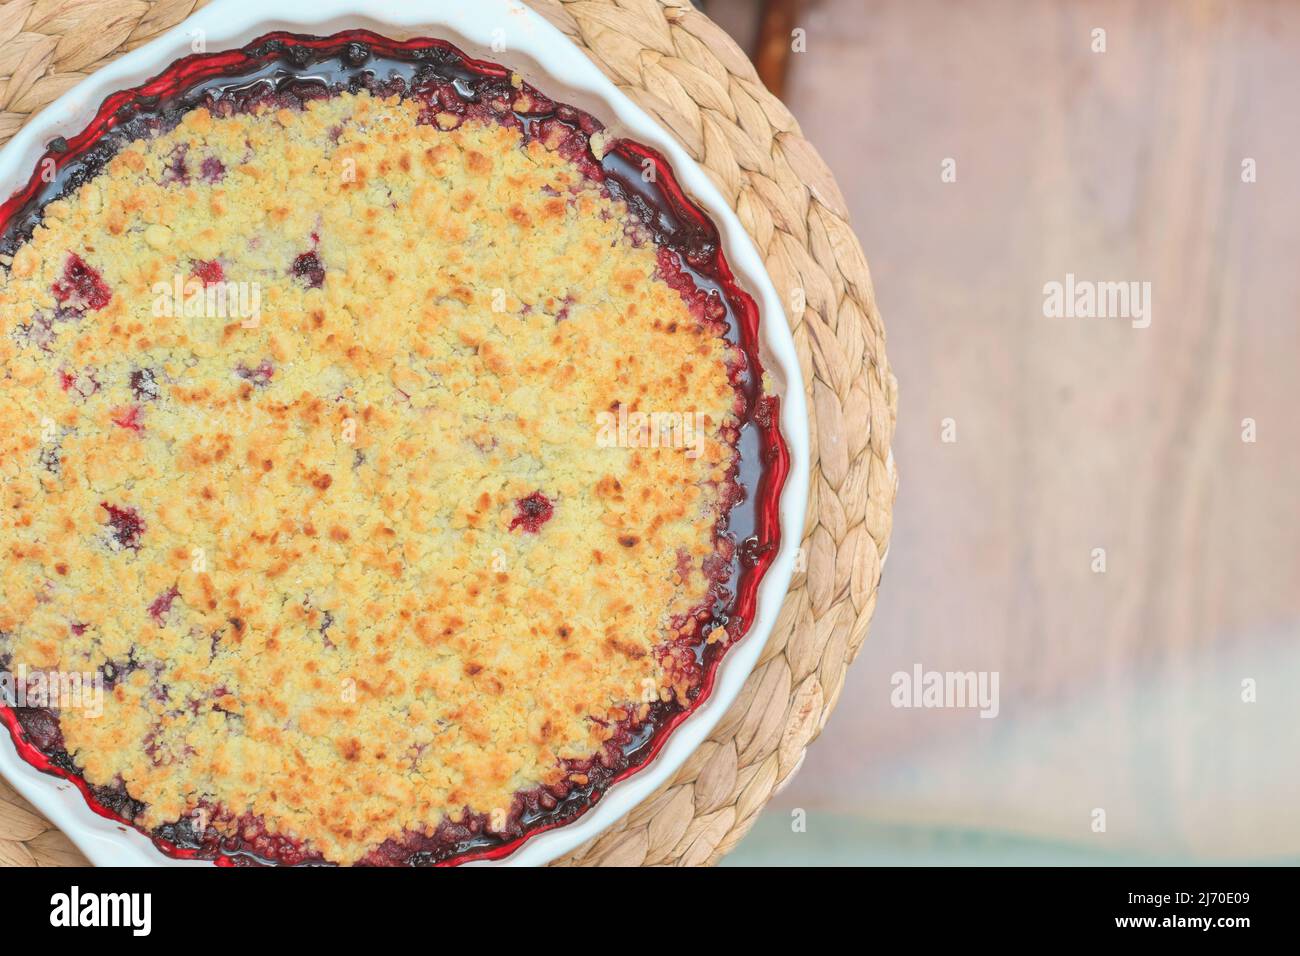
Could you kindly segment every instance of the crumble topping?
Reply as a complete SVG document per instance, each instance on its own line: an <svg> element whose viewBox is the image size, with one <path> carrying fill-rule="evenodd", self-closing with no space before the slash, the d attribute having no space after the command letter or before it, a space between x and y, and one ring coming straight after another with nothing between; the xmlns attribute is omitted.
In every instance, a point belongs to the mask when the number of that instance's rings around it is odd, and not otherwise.
<svg viewBox="0 0 1300 956"><path fill-rule="evenodd" d="M706 617L717 524L735 457L736 393L727 369L737 358L699 297L685 291L679 264L548 138L446 112L427 116L415 100L344 93L294 109L186 113L175 129L129 145L70 197L47 205L42 224L0 273L0 549L0 660L33 668L103 672L110 680L102 717L68 709L59 714L63 743L90 784L120 787L145 806L139 824L151 828L215 809L218 828L252 819L336 862L357 862L383 842L477 814L504 828L520 791L581 781L565 762L601 757L619 721L645 721L652 700L686 699L693 651L672 643ZM598 444L598 421L617 408L703 415L699 450Z"/></svg>

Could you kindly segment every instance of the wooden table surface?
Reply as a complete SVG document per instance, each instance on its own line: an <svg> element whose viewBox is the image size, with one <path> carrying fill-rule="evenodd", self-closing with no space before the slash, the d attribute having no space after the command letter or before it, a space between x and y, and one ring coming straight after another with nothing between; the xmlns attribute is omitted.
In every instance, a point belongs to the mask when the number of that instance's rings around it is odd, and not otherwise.
<svg viewBox="0 0 1300 956"><path fill-rule="evenodd" d="M1023 835L1114 851L1208 859L1300 857L1300 500L1300 107L1300 5L1276 0L1023 3L1015 0L825 0L807 5L807 52L794 57L786 99L843 187L870 263L901 391L896 455L902 480L876 621L829 726L790 787L768 811L767 850L798 852L788 824L791 809L855 816L864 820ZM999 671L1000 716L892 708L890 676L920 663L927 669ZM1086 280L1152 282L1152 325L1142 330L1121 319L1045 319L1042 286L1069 273ZM1092 809L1107 809L1107 833L1091 831ZM1257 680L1258 702L1240 701L1244 678ZM1106 549L1107 573L1092 573L1093 548ZM1257 442L1242 442L1242 419L1256 420ZM956 159L956 182L940 181L944 158ZM941 421L954 419L957 442L941 441ZM1093 29L1106 30L1106 53L1092 52ZM1255 160L1257 182L1242 182L1242 160Z"/></svg>

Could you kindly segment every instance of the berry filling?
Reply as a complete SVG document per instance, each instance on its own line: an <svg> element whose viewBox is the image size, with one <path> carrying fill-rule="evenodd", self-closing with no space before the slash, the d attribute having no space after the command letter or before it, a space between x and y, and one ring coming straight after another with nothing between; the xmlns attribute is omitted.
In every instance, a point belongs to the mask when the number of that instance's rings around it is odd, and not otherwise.
<svg viewBox="0 0 1300 956"><path fill-rule="evenodd" d="M198 261L193 263L191 275L200 280L205 286L217 284L223 282L225 278L223 268L219 262L214 260Z"/></svg>
<svg viewBox="0 0 1300 956"><path fill-rule="evenodd" d="M269 384L274 374L274 367L269 360L264 360L255 367L251 368L243 364L238 365L235 370L236 375L258 387L264 387Z"/></svg>
<svg viewBox="0 0 1300 956"><path fill-rule="evenodd" d="M118 409L113 414L112 421L118 427L139 433L143 431L143 426L140 421L141 410L139 406L133 405Z"/></svg>
<svg viewBox="0 0 1300 956"><path fill-rule="evenodd" d="M164 620L174 601L180 595L177 587L173 586L154 600L148 608L148 613L160 627L164 625Z"/></svg>
<svg viewBox="0 0 1300 956"><path fill-rule="evenodd" d="M155 400L160 396L161 391L154 372L147 368L133 370L130 375L129 386L132 394L137 401L150 401Z"/></svg>
<svg viewBox="0 0 1300 956"><path fill-rule="evenodd" d="M58 373L60 385L63 391L83 399L88 398L99 391L100 384L96 377L95 371L87 369L77 374L63 369Z"/></svg>
<svg viewBox="0 0 1300 956"><path fill-rule="evenodd" d="M551 501L539 491L517 500L516 505L517 513L509 525L510 531L521 526L526 533L537 533L543 524L551 518L554 510Z"/></svg>
<svg viewBox="0 0 1300 956"><path fill-rule="evenodd" d="M215 183L220 181L224 178L226 170L224 165L220 160L215 157L206 157L202 162L200 168L200 174L204 181L211 183Z"/></svg>
<svg viewBox="0 0 1300 956"><path fill-rule="evenodd" d="M297 256L291 267L291 273L309 288L322 288L325 278L325 268L316 251L310 251Z"/></svg>
<svg viewBox="0 0 1300 956"><path fill-rule="evenodd" d="M77 254L72 253L66 261L62 278L53 284L52 290L56 299L64 308L75 311L99 310L105 307L111 300L111 291L99 272L91 267Z"/></svg>
<svg viewBox="0 0 1300 956"><path fill-rule="evenodd" d="M139 550L140 540L145 528L144 521L135 509L118 507L105 502L100 505L108 514L108 523L114 543L118 549Z"/></svg>
<svg viewBox="0 0 1300 956"><path fill-rule="evenodd" d="M166 168L163 172L163 182L170 184L187 185L190 179L187 162L187 147L181 145L173 153Z"/></svg>

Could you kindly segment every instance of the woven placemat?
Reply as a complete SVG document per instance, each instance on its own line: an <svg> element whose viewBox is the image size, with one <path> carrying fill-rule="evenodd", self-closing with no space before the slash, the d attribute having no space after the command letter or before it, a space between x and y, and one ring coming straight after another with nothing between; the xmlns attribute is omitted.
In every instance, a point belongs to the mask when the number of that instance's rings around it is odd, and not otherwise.
<svg viewBox="0 0 1300 956"><path fill-rule="evenodd" d="M799 767L808 744L821 732L841 692L847 668L867 634L890 532L896 483L890 450L896 415L896 385L885 356L885 336L865 259L848 223L848 209L834 179L785 106L762 86L749 59L726 33L687 3L652 0L530 0L530 4L584 49L624 92L673 132L734 206L757 245L786 304L808 392L812 439L811 497L801 556L792 588L762 658L733 707L674 779L617 824L560 862L585 865L694 865L715 863L745 835L763 806ZM0 4L0 144L13 135L28 117L95 69L176 24L204 3L193 0L11 0ZM77 850L0 780L0 865L65 865L85 862Z"/></svg>

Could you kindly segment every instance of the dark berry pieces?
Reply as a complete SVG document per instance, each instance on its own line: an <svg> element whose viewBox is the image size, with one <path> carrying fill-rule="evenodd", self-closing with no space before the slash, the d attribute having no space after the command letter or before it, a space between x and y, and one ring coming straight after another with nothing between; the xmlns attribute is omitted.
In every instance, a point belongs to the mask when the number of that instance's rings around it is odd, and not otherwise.
<svg viewBox="0 0 1300 956"><path fill-rule="evenodd" d="M132 798L127 791L124 784L116 783L110 786L90 786L93 800L111 813L123 819L129 823L135 820L145 809L145 804Z"/></svg>
<svg viewBox="0 0 1300 956"><path fill-rule="evenodd" d="M517 514L510 524L509 529L514 530L517 526L522 528L529 533L537 533L542 525L552 517L554 509L550 500L540 492L534 492L526 497L516 500Z"/></svg>
<svg viewBox="0 0 1300 956"><path fill-rule="evenodd" d="M71 253L65 265L63 277L51 286L56 299L64 308L81 311L102 309L111 299L111 291L98 271L87 265L77 254Z"/></svg>
<svg viewBox="0 0 1300 956"><path fill-rule="evenodd" d="M105 502L100 504L108 514L113 543L116 548L138 550L140 546L140 540L145 528L143 519L135 509L115 507Z"/></svg>
<svg viewBox="0 0 1300 956"><path fill-rule="evenodd" d="M658 276L667 285L677 291L693 316L700 323L719 323L726 318L726 308L717 292L700 288L690 273L683 266L681 258L673 251L665 247L658 249Z"/></svg>
<svg viewBox="0 0 1300 956"><path fill-rule="evenodd" d="M741 563L747 567L756 567L766 554L774 550L776 546L772 543L761 543L757 536L749 536L742 541L738 552Z"/></svg>
<svg viewBox="0 0 1300 956"><path fill-rule="evenodd" d="M102 671L105 687L111 689L136 670L142 669L143 665L136 660L134 646L125 660L109 660L103 666Z"/></svg>
<svg viewBox="0 0 1300 956"><path fill-rule="evenodd" d="M251 368L241 363L235 370L237 376L259 387L265 387L270 381L274 373L274 367L269 360L263 360L257 367Z"/></svg>
<svg viewBox="0 0 1300 956"><path fill-rule="evenodd" d="M146 367L132 371L129 381L130 388L137 401L146 401L155 400L160 397L161 391L154 372Z"/></svg>
<svg viewBox="0 0 1300 956"><path fill-rule="evenodd" d="M188 147L183 144L176 147L169 158L168 166L163 171L163 182L185 185L189 183L189 172L187 164L187 157Z"/></svg>
<svg viewBox="0 0 1300 956"><path fill-rule="evenodd" d="M215 183L224 178L226 167L217 157L209 156L202 161L200 168L200 173L203 180L209 183Z"/></svg>
<svg viewBox="0 0 1300 956"><path fill-rule="evenodd" d="M164 625L164 620L174 601L180 595L177 586L173 586L165 592L157 597L148 607L148 613L160 627Z"/></svg>
<svg viewBox="0 0 1300 956"><path fill-rule="evenodd" d="M58 445L46 444L41 447L38 457L40 465L48 472L58 476L61 472L61 466L60 451Z"/></svg>
<svg viewBox="0 0 1300 956"><path fill-rule="evenodd" d="M199 829L199 822L188 818L183 818L173 823L168 823L158 827L153 831L157 837L179 848L186 849L198 849L203 845L204 835Z"/></svg>
<svg viewBox="0 0 1300 956"><path fill-rule="evenodd" d="M55 340L53 325L55 319L68 317L60 314L65 310L59 308L54 315L39 311L34 314L30 322L20 324L13 330L13 338L22 345L33 347L50 353Z"/></svg>
<svg viewBox="0 0 1300 956"><path fill-rule="evenodd" d="M576 301L572 295L566 294L561 301L561 307L554 318L558 323L569 318L572 306Z"/></svg>
<svg viewBox="0 0 1300 956"><path fill-rule="evenodd" d="M309 288L320 288L323 284L325 277L325 270L324 265L315 250L300 255L294 260L291 271L294 276L302 281Z"/></svg>
<svg viewBox="0 0 1300 956"><path fill-rule="evenodd" d="M191 274L206 286L221 283L225 279L223 267L217 260L200 260L193 262Z"/></svg>
<svg viewBox="0 0 1300 956"><path fill-rule="evenodd" d="M58 717L49 709L32 707L14 708L14 715L28 740L39 750L47 755L64 749L64 742Z"/></svg>

